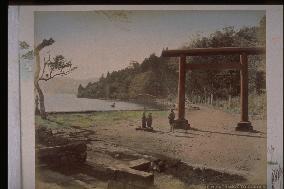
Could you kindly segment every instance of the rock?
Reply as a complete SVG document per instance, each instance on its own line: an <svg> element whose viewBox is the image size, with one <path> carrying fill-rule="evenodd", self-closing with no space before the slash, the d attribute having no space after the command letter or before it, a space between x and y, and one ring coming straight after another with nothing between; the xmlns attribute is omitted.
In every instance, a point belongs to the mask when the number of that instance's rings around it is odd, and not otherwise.
<svg viewBox="0 0 284 189"><path fill-rule="evenodd" d="M64 166L72 164L80 164L84 162L85 162L87 155L87 147L86 142L82 141L79 141L71 140L65 137L59 136L54 136L51 129L47 129L46 127L40 126L36 128L36 156L40 163L45 163L49 165L50 166Z"/></svg>

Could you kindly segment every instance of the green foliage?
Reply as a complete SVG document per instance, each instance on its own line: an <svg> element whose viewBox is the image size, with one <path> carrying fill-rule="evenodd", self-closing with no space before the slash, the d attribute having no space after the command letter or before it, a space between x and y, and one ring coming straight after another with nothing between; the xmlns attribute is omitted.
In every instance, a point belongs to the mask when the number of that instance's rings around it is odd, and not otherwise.
<svg viewBox="0 0 284 189"><path fill-rule="evenodd" d="M152 80L152 75L154 74L150 71L142 73L136 75L133 79L130 84L129 90L129 94L130 98L134 98L139 94L145 93L147 90L148 82Z"/></svg>
<svg viewBox="0 0 284 189"><path fill-rule="evenodd" d="M35 117L35 121L36 125L43 126L41 127L54 128L59 128L66 127L66 126L56 122L45 119L42 119L40 116L36 115Z"/></svg>
<svg viewBox="0 0 284 189"><path fill-rule="evenodd" d="M105 78L103 74L98 82L89 83L85 88L79 85L77 97L100 98L128 99L136 98L137 95L142 94L149 94L158 97L165 97L170 91L175 92L176 90L177 74L174 70L164 58L158 57L153 53L140 64L137 62L131 61L130 66L122 70L115 71L108 73Z"/></svg>
<svg viewBox="0 0 284 189"><path fill-rule="evenodd" d="M248 105L249 115L258 115L261 117L259 118L265 119L266 117L267 108L266 103L266 95L264 94L250 94L249 96L248 103L249 101ZM240 97L238 96L231 98L231 103L230 105L228 99L222 100L218 100L218 103L215 104L215 106L229 112L234 113L240 113Z"/></svg>
<svg viewBox="0 0 284 189"><path fill-rule="evenodd" d="M60 70L66 67L71 67L72 63L71 65L71 61L67 61L63 55L56 55L54 59L53 57L53 61L50 61L46 64L50 67L50 69L56 70L54 69L58 69Z"/></svg>
<svg viewBox="0 0 284 189"><path fill-rule="evenodd" d="M239 81L240 81L239 71L233 70L220 70L216 71L212 70L202 70L198 71L195 71L189 74L187 78L187 84L186 88L188 97L191 99L195 96L200 96L203 98L207 98L211 93L217 98L225 99L229 95L238 96L240 91ZM192 48L202 48L225 47L246 47L265 46L265 17L260 20L260 26L254 27L243 27L237 31L232 27L226 27L219 31L213 33L207 37L197 37L186 46L182 47L185 49ZM249 86L249 92L258 93L259 94L263 92L265 88L265 56L249 56L248 62ZM196 63L234 63L239 62L239 56L231 55L224 56L216 56L190 57L189 62L193 64Z"/></svg>
<svg viewBox="0 0 284 189"><path fill-rule="evenodd" d="M39 80L47 81L57 76L61 76L70 74L72 72L77 69L77 67L72 65L72 62L67 60L63 55L56 55L51 61L50 54L48 60L45 60L45 57L44 60L43 67L41 76L40 76Z"/></svg>

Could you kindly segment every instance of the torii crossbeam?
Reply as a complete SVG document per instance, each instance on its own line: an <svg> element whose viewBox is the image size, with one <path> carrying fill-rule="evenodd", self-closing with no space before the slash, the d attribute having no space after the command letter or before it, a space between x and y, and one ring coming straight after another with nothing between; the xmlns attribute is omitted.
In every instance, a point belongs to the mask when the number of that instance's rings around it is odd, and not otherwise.
<svg viewBox="0 0 284 189"><path fill-rule="evenodd" d="M253 129L252 125L248 118L248 55L254 55L265 54L265 48L263 47L244 48L236 47L224 47L220 48L199 48L184 50L163 50L162 57L179 57L179 72L178 95L178 118L177 122L182 126L179 127L188 127L188 120L185 119L185 74L187 70L204 69L235 69L240 70L240 93L241 115L241 121L237 125L236 130L241 131L252 131ZM203 63L205 64L198 63L190 64L186 64L186 56L207 56L210 55L240 55L240 62L234 63Z"/></svg>

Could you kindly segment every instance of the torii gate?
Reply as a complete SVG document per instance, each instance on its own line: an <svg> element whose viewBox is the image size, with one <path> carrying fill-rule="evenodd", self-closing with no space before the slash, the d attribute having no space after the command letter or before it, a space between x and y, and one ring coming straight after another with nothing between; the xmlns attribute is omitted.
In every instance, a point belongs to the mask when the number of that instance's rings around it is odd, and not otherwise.
<svg viewBox="0 0 284 189"><path fill-rule="evenodd" d="M253 129L251 123L248 119L248 59L248 55L252 55L265 54L265 48L263 47L246 48L234 47L224 47L220 48L197 48L185 50L162 50L162 57L179 57L179 71L178 94L178 118L177 122L179 126L177 127L186 128L188 125L188 120L185 119L185 76L186 71L190 70L201 69L235 69L240 70L240 92L241 114L241 121L237 125L236 130L241 131L252 131ZM220 55L236 55L240 55L240 62L234 63L202 63L186 64L186 56L197 56Z"/></svg>

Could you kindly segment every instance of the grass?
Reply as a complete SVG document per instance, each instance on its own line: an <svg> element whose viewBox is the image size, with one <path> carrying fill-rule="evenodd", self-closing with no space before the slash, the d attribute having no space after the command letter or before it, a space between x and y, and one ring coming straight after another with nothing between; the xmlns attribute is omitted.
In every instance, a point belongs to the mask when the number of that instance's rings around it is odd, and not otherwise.
<svg viewBox="0 0 284 189"><path fill-rule="evenodd" d="M55 122L50 121L48 120L44 120L39 116L35 116L35 121L36 125L43 126L41 127L53 128L66 127L63 125L61 125Z"/></svg>
<svg viewBox="0 0 284 189"><path fill-rule="evenodd" d="M36 121L35 119L36 124L50 128L58 128L74 126L85 127L89 127L95 125L103 125L110 126L116 123L128 121L140 121L142 115L142 111L107 111L109 112L105 112L83 113L78 113L58 114L53 114L49 115L47 120L44 120L39 117L41 116L36 116ZM161 116L167 116L168 112L166 111L153 111L152 114L153 114L153 118Z"/></svg>
<svg viewBox="0 0 284 189"><path fill-rule="evenodd" d="M249 115L256 115L260 116L261 119L265 119L266 117L267 106L266 105L266 96L265 94L259 95L250 94L248 98L248 107ZM231 105L230 107L228 101L223 100L219 100L218 103L215 103L215 107L220 108L225 111L227 112L234 113L240 113L240 97L233 97L231 101Z"/></svg>

